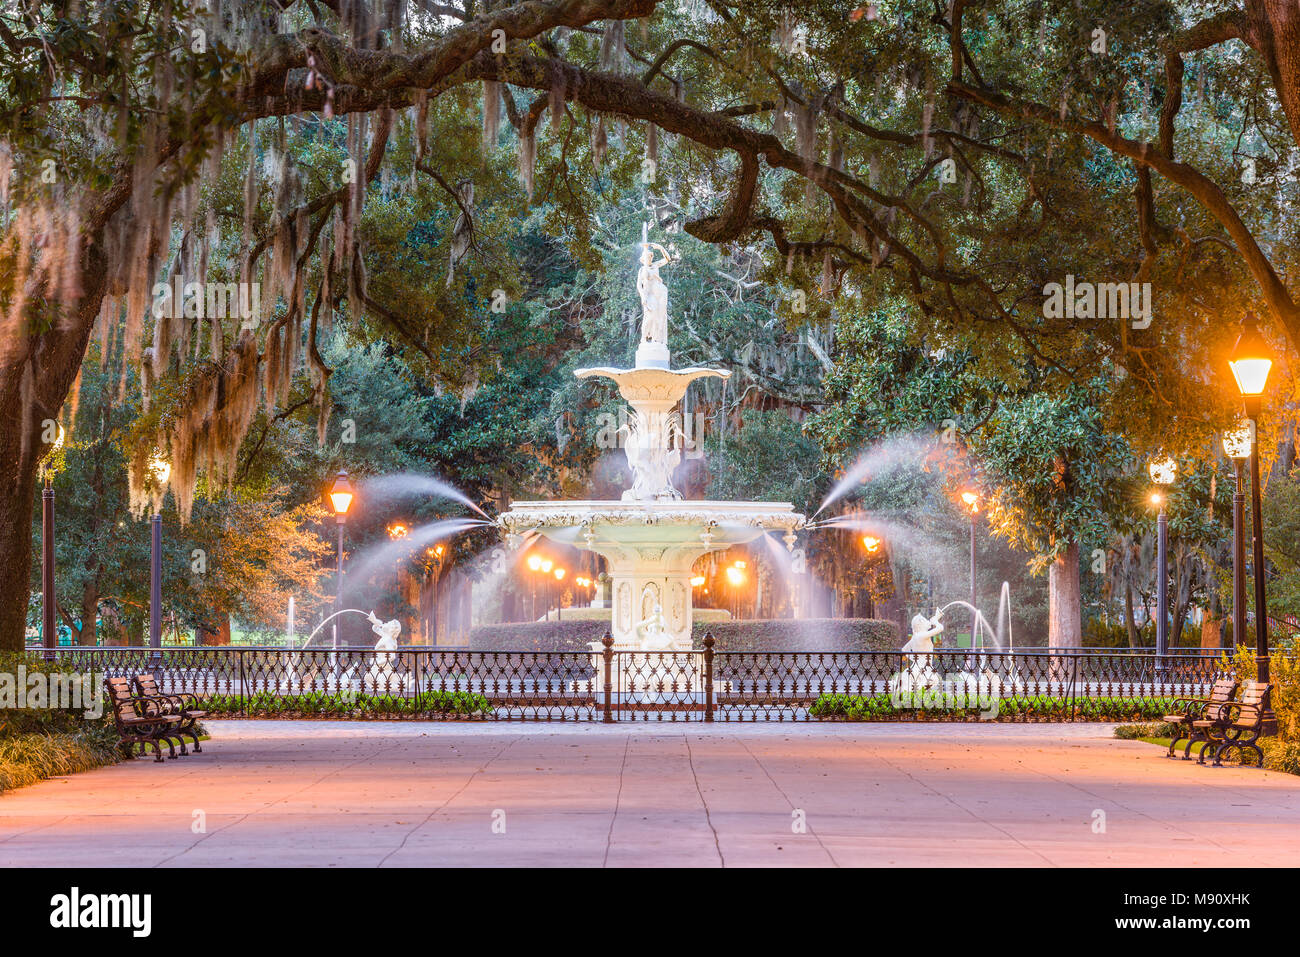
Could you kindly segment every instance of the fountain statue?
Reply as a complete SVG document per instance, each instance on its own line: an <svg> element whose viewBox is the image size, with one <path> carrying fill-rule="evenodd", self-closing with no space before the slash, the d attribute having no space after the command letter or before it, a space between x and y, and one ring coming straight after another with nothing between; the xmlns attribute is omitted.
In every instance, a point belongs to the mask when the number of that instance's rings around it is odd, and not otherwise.
<svg viewBox="0 0 1300 957"><path fill-rule="evenodd" d="M805 520L790 503L686 501L673 484L673 472L680 463L685 441L677 407L692 382L706 377L729 378L729 370L700 367L672 369L668 340L667 289L660 271L673 260L664 247L649 241L648 227L643 227L637 285L642 304L641 334L632 368L598 367L577 369L575 377L611 379L630 408L628 423L619 433L633 480L619 501L515 501L497 521L509 542L522 541L532 533L600 554L606 561L610 578L611 632L616 650L641 651L687 651L692 649L692 564L703 555L757 539L770 530L784 535L788 548L795 542L794 531L803 528Z"/></svg>
<svg viewBox="0 0 1300 957"><path fill-rule="evenodd" d="M667 631L661 605L655 604L651 615L638 623L635 630L640 642L640 650L647 651L663 651L668 650L671 642L671 637Z"/></svg>
<svg viewBox="0 0 1300 957"><path fill-rule="evenodd" d="M904 654L910 654L910 663L906 671L897 676L897 689L903 693L909 693L927 686L933 678L932 655L935 650L936 638L943 633L944 627L941 621L942 611L938 611L931 619L922 614L915 615L911 621L912 634L901 650Z"/></svg>

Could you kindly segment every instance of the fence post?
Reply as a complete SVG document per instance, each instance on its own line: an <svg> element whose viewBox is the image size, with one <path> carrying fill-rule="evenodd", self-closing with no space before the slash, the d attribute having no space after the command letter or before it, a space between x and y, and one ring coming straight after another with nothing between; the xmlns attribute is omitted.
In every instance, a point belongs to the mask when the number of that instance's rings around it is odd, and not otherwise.
<svg viewBox="0 0 1300 957"><path fill-rule="evenodd" d="M703 646L705 709L704 722L714 722L714 702L713 679L714 648L715 640L710 632L706 634L703 640Z"/></svg>
<svg viewBox="0 0 1300 957"><path fill-rule="evenodd" d="M245 718L249 717L249 707L248 696L246 692L245 679L245 649L238 649L237 653L239 665L239 691Z"/></svg>
<svg viewBox="0 0 1300 957"><path fill-rule="evenodd" d="M613 642L612 635L607 632L602 639L603 649L602 655L604 672L603 691L603 723L613 723L612 708L612 680Z"/></svg>

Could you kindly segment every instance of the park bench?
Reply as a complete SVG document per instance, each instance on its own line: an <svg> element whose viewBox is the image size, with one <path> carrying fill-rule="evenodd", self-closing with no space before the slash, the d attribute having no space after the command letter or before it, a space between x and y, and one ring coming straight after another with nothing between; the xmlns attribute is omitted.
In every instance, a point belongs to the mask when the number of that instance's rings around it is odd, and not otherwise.
<svg viewBox="0 0 1300 957"><path fill-rule="evenodd" d="M124 677L110 677L106 681L115 726L126 755L133 758L135 745L140 745L143 754L150 745L154 748L156 762L163 762L160 743L167 743L170 758L176 757L172 736L176 727L184 720L165 699L138 696L133 693L130 680Z"/></svg>
<svg viewBox="0 0 1300 957"><path fill-rule="evenodd" d="M1230 676L1225 676L1215 679L1208 698L1183 698L1175 699L1171 713L1163 715L1164 722L1175 726L1167 756L1173 756L1179 740L1188 738L1182 759L1190 760L1190 750L1195 742L1205 742L1204 747L1222 742L1221 734L1216 739L1210 736L1221 728L1221 724L1228 716L1227 705L1231 704L1239 685L1236 679ZM1197 722L1209 722L1198 727Z"/></svg>
<svg viewBox="0 0 1300 957"><path fill-rule="evenodd" d="M141 698L160 699L168 702L172 713L180 716L181 720L172 733L179 742L182 756L188 754L183 736L187 735L192 739L195 753L202 753L197 724L200 719L206 716L206 711L197 708L199 702L196 696L188 692L172 693L164 693L159 689L155 676L151 673L137 674L134 680L135 686Z"/></svg>
<svg viewBox="0 0 1300 957"><path fill-rule="evenodd" d="M1223 757L1235 748L1244 759L1244 749L1250 749L1256 754L1260 768L1264 760L1263 753L1257 742L1263 729L1264 705L1271 687L1269 683L1248 680L1242 683L1241 698L1227 707L1221 726L1221 739L1214 755L1214 766L1221 766ZM1205 752L1204 748L1198 761L1204 764Z"/></svg>

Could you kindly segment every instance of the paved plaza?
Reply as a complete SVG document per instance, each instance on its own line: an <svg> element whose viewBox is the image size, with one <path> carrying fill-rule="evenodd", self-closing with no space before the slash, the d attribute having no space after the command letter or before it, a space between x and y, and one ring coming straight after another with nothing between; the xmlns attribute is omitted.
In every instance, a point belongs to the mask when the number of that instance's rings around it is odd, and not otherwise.
<svg viewBox="0 0 1300 957"><path fill-rule="evenodd" d="M673 724L568 725L405 722L213 721L205 753L158 764L141 760L23 788L0 798L0 865L7 866L456 866L527 865L624 866L1126 866L1295 865L1300 838L1300 777L1236 767L1218 769L1165 759L1157 746L1112 739L1106 725L908 724L729 725Z"/></svg>

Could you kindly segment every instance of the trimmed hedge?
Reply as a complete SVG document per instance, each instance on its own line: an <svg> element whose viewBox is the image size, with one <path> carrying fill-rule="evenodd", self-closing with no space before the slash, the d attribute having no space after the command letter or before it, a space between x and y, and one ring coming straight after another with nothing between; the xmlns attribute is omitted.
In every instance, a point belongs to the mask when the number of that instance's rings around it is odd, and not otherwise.
<svg viewBox="0 0 1300 957"><path fill-rule="evenodd" d="M1174 698L1135 699L1111 697L1066 698L1061 696L1034 695L999 699L996 720L1036 721L1041 720L1118 721L1149 720L1163 716L1172 706ZM823 694L809 709L810 714L821 719L854 721L927 720L947 721L976 719L980 712L979 708L928 709L917 707L896 707L887 693L869 696Z"/></svg>
<svg viewBox="0 0 1300 957"><path fill-rule="evenodd" d="M224 694L211 695L203 699L202 708L214 717L250 715L260 717L338 717L353 718L382 717L393 714L408 715L432 713L446 716L488 714L493 710L485 696L468 692L427 691L413 697L383 694L309 693L283 696L267 692L259 692L252 695Z"/></svg>
<svg viewBox="0 0 1300 957"><path fill-rule="evenodd" d="M694 647L699 650L706 632L714 635L716 652L826 652L897 651L901 645L896 622L876 619L769 619L705 623L696 621L693 631ZM470 631L467 651L538 651L587 652L590 642L601 640L610 627L603 621L551 621L481 625Z"/></svg>

